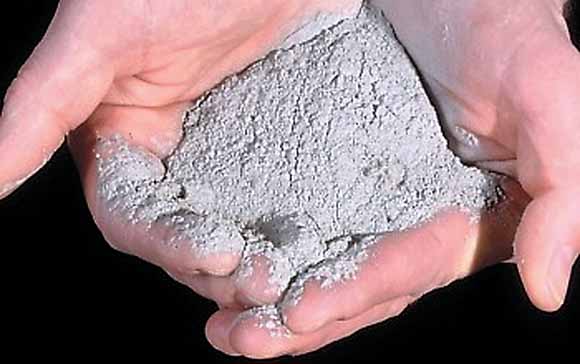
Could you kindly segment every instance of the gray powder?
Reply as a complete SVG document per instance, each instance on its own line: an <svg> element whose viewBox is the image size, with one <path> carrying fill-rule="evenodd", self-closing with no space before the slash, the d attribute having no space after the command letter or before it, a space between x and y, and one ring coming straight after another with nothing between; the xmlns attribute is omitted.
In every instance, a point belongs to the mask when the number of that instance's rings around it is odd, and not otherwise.
<svg viewBox="0 0 580 364"><path fill-rule="evenodd" d="M407 229L431 218L442 209L456 207L468 211L475 217L483 209L497 203L499 197L496 179L480 170L463 165L448 148L434 111L411 62L380 12L364 5L357 18L344 20L307 42L275 51L240 74L231 77L199 100L184 116L184 137L174 153L164 161L165 167L154 165L145 152L128 148L121 139L109 140L103 150L110 150L107 158L100 158L100 194L110 202L112 211L121 213L135 223L162 223L174 230L165 243L171 245L188 244L202 253L239 252L244 256L235 276L246 279L252 272L252 256L262 255L271 259L269 282L279 294L286 292L286 303L297 303L307 278L319 279L326 288L343 279L354 279L359 265L368 256L367 250L383 233ZM265 317L277 316L269 306L254 311Z"/></svg>
<svg viewBox="0 0 580 364"><path fill-rule="evenodd" d="M242 320L247 318L256 320L257 327L268 330L270 335L274 337L290 337L291 335L290 331L284 326L283 321L278 306L274 305L266 305L262 306L254 307L244 312L240 318Z"/></svg>

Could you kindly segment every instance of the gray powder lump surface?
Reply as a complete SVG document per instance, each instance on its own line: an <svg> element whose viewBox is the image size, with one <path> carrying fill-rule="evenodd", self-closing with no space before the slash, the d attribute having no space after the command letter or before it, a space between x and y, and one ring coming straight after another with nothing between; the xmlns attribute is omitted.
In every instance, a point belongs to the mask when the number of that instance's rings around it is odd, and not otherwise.
<svg viewBox="0 0 580 364"><path fill-rule="evenodd" d="M100 162L100 192L109 202L112 210L122 211L132 222L163 223L172 229L172 237L165 242L172 245L188 244L203 254L240 251L244 255L236 274L238 278L248 278L252 272L252 257L260 254L271 259L269 283L280 293L286 291L286 302L297 302L306 279L319 279L325 288L340 280L354 278L359 265L367 256L368 248L385 232L400 231L426 221L443 209L454 207L464 209L474 215L498 202L500 196L496 178L477 169L463 165L448 148L434 111L411 62L380 12L364 5L357 17L343 21L307 42L273 52L241 73L229 78L198 101L185 115L183 139L173 154L164 161L166 171L148 172L152 166L145 153L129 148L119 140L109 140L117 151ZM262 307L258 311L275 316L275 307Z"/></svg>

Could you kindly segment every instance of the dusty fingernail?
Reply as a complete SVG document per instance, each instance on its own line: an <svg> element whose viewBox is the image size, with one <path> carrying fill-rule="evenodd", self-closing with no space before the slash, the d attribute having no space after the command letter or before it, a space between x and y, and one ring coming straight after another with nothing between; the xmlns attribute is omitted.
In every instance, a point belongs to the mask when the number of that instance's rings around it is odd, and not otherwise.
<svg viewBox="0 0 580 364"><path fill-rule="evenodd" d="M552 259L548 275L548 288L552 294L558 308L563 304L565 299L572 267L578 255L572 248L566 246L564 247L557 248Z"/></svg>

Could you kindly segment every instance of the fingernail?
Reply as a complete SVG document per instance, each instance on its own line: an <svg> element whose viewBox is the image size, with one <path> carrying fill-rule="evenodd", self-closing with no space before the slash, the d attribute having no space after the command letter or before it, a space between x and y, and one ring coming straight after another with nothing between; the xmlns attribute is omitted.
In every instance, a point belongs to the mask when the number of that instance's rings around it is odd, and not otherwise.
<svg viewBox="0 0 580 364"><path fill-rule="evenodd" d="M572 248L566 246L557 248L553 256L549 270L548 283L548 288L552 294L558 308L564 303L569 282L572 267L578 255Z"/></svg>

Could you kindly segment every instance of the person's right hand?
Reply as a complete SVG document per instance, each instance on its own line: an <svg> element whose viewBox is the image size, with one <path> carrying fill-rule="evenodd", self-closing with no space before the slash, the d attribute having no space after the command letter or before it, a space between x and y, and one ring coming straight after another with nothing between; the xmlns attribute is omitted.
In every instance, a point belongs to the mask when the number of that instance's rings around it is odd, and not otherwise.
<svg viewBox="0 0 580 364"><path fill-rule="evenodd" d="M71 131L70 144L79 169L90 209L100 229L113 247L159 265L171 275L222 305L235 305L231 280L210 279L214 276L226 276L236 268L240 257L239 253L203 256L186 244L178 250L168 247L164 240L171 232L128 224L124 217L112 214L105 202L97 196L96 151L97 136L105 139L114 135L121 135L133 149L143 152L149 159L152 174L162 168L161 159L170 153L180 139L182 113L194 99L229 75L244 68L278 45L306 21L321 12L355 14L361 0L220 0L216 1L184 0L161 1L63 0L60 4L47 34L21 70L7 93L0 123L0 198L9 194L43 165Z"/></svg>

